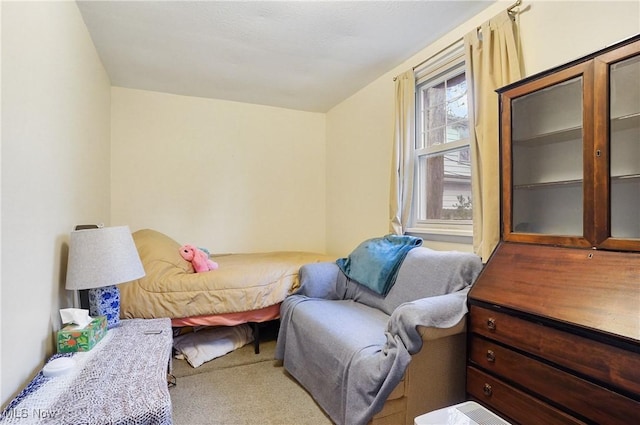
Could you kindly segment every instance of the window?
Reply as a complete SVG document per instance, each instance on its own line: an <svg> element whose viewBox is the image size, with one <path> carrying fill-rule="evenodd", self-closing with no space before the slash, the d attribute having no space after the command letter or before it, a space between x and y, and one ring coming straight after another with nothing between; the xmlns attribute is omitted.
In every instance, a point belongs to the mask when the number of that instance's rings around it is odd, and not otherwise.
<svg viewBox="0 0 640 425"><path fill-rule="evenodd" d="M462 236L470 237L472 233L472 208L469 112L464 57L460 48L444 59L439 59L440 64L427 64L416 78L416 131L414 193L412 211L413 219L410 231L423 234Z"/></svg>

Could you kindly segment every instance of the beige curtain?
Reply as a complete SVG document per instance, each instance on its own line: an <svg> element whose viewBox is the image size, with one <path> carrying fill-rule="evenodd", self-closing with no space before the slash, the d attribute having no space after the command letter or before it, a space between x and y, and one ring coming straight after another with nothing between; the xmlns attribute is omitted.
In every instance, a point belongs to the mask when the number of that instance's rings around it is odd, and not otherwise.
<svg viewBox="0 0 640 425"><path fill-rule="evenodd" d="M415 112L415 78L413 68L395 78L395 108L394 143L392 155L390 201L390 232L399 235L403 234L406 229L410 216L413 187L414 162L413 157L415 126L414 128Z"/></svg>
<svg viewBox="0 0 640 425"><path fill-rule="evenodd" d="M498 94L494 90L522 78L522 72L516 24L506 10L464 37L467 68L468 95L472 109L470 113L471 136L473 212L473 238L474 252L486 262L500 240L499 130Z"/></svg>

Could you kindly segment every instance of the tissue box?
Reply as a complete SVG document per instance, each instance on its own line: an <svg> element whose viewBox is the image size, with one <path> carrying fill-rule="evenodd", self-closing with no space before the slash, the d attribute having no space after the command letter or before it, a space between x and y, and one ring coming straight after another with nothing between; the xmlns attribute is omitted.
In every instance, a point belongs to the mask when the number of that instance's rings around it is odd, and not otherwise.
<svg viewBox="0 0 640 425"><path fill-rule="evenodd" d="M59 353L76 352L80 352L89 351L103 338L107 331L107 323L106 316L97 316L84 328L78 329L78 325L70 324L63 327L57 334L57 349Z"/></svg>

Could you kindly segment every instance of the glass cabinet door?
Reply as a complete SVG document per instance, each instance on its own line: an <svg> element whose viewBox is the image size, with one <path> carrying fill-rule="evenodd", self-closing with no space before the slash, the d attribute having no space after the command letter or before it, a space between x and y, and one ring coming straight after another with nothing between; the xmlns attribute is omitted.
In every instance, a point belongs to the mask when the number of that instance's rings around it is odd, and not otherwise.
<svg viewBox="0 0 640 425"><path fill-rule="evenodd" d="M611 98L610 117L610 163L611 185L611 236L618 238L640 238L640 56L611 65L610 76Z"/></svg>
<svg viewBox="0 0 640 425"><path fill-rule="evenodd" d="M608 146L602 145L602 152L608 153L608 164L604 164L609 178L608 187L603 187L603 192L598 199L601 203L610 204L609 217L600 220L603 228L598 244L604 247L622 249L638 249L640 245L640 41L629 45L619 51L615 51L596 59L596 72L601 72L608 83L600 89L605 92L599 102L608 105L608 110L601 106L596 112L602 124L599 128L608 129L608 134L597 135L598 139L608 140ZM601 154L598 149L595 154Z"/></svg>
<svg viewBox="0 0 640 425"><path fill-rule="evenodd" d="M512 115L514 122L525 123L512 128L513 208L512 232L517 232L579 236L583 236L583 169L582 76L570 80L521 97L512 101Z"/></svg>
<svg viewBox="0 0 640 425"><path fill-rule="evenodd" d="M585 147L592 144L592 120L585 120L593 110L586 111L584 98L593 92L588 88L592 81L592 67L580 65L506 92L502 95L503 125L507 120L507 126L503 128L503 235L506 240L588 246L585 227L585 185L592 181L585 172Z"/></svg>

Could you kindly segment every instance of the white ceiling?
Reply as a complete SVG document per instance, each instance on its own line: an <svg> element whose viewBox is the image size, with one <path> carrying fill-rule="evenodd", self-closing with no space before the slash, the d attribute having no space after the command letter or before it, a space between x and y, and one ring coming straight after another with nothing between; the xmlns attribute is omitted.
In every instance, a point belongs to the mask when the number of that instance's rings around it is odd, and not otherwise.
<svg viewBox="0 0 640 425"><path fill-rule="evenodd" d="M496 0L443 1L204 1L183 0L179 1L76 1L113 86L118 86L191 96L221 99L308 111L325 112L363 87L401 63L452 29L492 4Z"/></svg>

